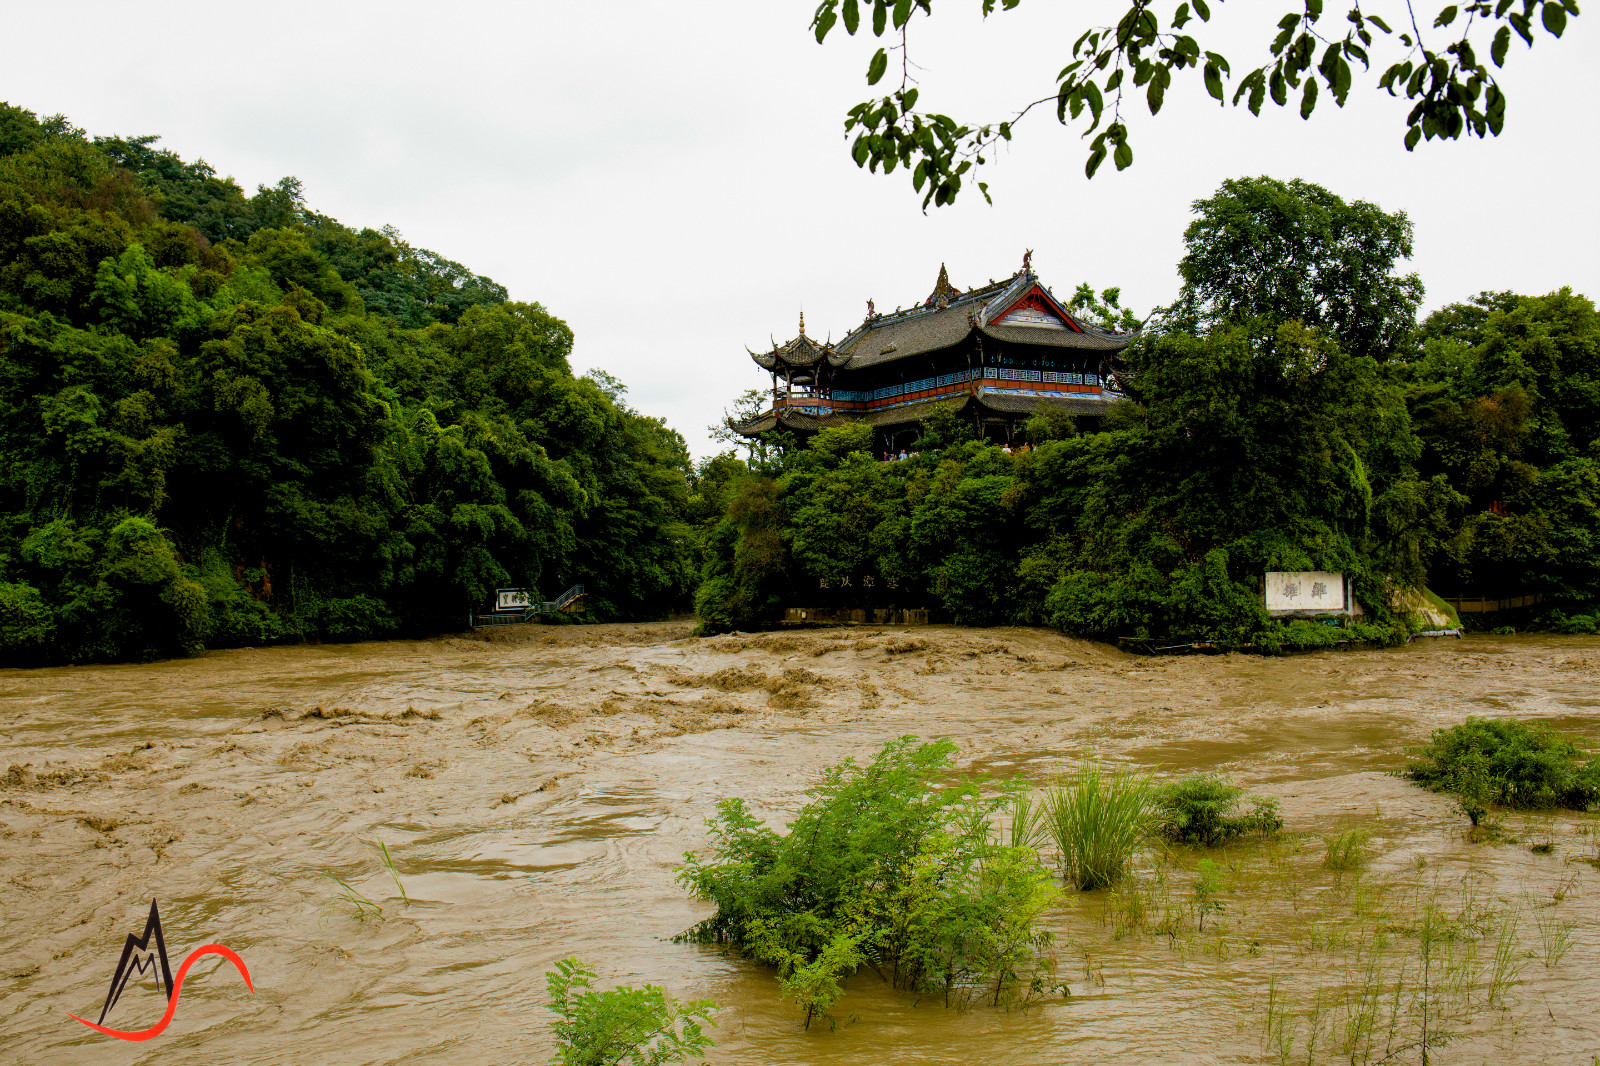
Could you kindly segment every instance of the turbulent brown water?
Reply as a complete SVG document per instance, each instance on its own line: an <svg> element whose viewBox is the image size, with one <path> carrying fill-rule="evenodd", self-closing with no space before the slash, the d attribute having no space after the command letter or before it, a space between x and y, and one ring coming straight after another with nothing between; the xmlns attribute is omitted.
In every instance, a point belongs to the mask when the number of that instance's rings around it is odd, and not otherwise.
<svg viewBox="0 0 1600 1066"><path fill-rule="evenodd" d="M1482 637L1280 659L1239 656L1143 659L1037 630L867 629L692 639L684 626L534 627L484 638L232 651L158 664L0 672L0 1061L36 1063L532 1063L549 1059L542 975L558 957L575 952L611 981L664 983L675 995L717 1000L716 1063L1276 1062L1260 1023L1270 988L1295 988L1307 1010L1351 955L1325 943L1369 889L1397 902L1423 891L1520 918L1517 975L1500 1000L1467 986L1440 1062L1588 1062L1600 1049L1600 879L1589 819L1506 820L1513 842L1469 844L1449 800L1390 777L1404 747L1470 714L1526 716L1600 741L1600 642L1583 638ZM670 941L707 911L673 883L682 852L700 846L715 800L736 794L779 821L798 807L818 769L904 733L954 738L973 767L1042 781L1081 747L1165 772L1216 768L1283 802L1285 840L1227 850L1227 903L1202 934L1116 936L1104 897L1070 897L1053 914L1058 972L1073 992L1027 1011L949 1010L857 977L837 1009L838 1025L802 1031L768 971L719 951ZM172 1028L148 1044L122 1043L89 1031L64 1012L96 1018L126 933L139 932L151 897L159 897L172 964L198 944L222 941L243 955L256 985L251 997L230 966L208 958L189 978ZM1360 877L1338 878L1323 868L1320 835L1354 824L1372 829L1373 862ZM107 1023L135 1030L156 1021L164 1004L151 985L132 983ZM385 920L357 922L339 907L332 873L382 905ZM369 842L389 845L412 903L406 906ZM1538 931L1560 926L1572 944L1551 966Z"/></svg>

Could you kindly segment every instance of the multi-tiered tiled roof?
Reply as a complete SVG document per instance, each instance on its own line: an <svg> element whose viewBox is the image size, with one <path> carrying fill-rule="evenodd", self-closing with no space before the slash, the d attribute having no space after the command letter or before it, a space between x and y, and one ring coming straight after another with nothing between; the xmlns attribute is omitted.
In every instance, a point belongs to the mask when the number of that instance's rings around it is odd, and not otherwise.
<svg viewBox="0 0 1600 1066"><path fill-rule="evenodd" d="M1078 414L1101 414L1115 387L1109 375L1109 360L1132 341L1134 334L1108 331L1077 319L1044 287L1030 266L1031 254L1013 277L963 292L951 284L943 264L933 291L921 304L891 313L878 314L869 300L867 317L835 345L807 337L802 316L800 334L791 341L751 355L756 364L774 375L775 398L772 410L734 428L751 436L782 426L802 433L856 420L880 427L915 423L939 405L964 407L974 402L1001 418L1025 417L1045 403ZM1013 369L1022 366L1078 366L1079 372ZM947 374L936 370L957 360L957 353L966 353L966 365ZM929 364L926 378L916 365L919 360Z"/></svg>

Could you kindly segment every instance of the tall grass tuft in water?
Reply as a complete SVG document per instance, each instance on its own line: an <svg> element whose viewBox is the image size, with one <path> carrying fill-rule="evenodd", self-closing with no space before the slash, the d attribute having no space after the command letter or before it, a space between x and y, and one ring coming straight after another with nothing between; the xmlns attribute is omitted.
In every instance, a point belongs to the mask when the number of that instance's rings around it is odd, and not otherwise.
<svg viewBox="0 0 1600 1066"><path fill-rule="evenodd" d="M1546 968L1555 968L1572 947L1572 930L1575 926L1574 922L1551 916L1538 916L1536 922L1543 949L1544 964Z"/></svg>
<svg viewBox="0 0 1600 1066"><path fill-rule="evenodd" d="M1156 789L1150 776L1127 768L1109 768L1097 761L1086 750L1071 777L1046 789L1044 802L1046 828L1057 849L1063 879L1085 892L1111 885L1122 879L1137 848L1149 835L1157 821Z"/></svg>
<svg viewBox="0 0 1600 1066"><path fill-rule="evenodd" d="M1360 826L1347 828L1325 839L1326 849L1323 867L1338 873L1361 869L1371 858L1367 845L1372 833L1368 829Z"/></svg>
<svg viewBox="0 0 1600 1066"><path fill-rule="evenodd" d="M363 923L369 920L383 921L384 917L381 906L357 890L348 881L324 870L323 876L333 883L338 889L326 908L337 910L353 920Z"/></svg>
<svg viewBox="0 0 1600 1066"><path fill-rule="evenodd" d="M374 845L378 852L380 861L395 883L404 904L409 906L410 901L403 885L394 859L384 841L374 840Z"/></svg>
<svg viewBox="0 0 1600 1066"><path fill-rule="evenodd" d="M1018 791L1012 795L1008 807L1004 841L1009 847L1035 849L1048 839L1045 804L1034 796L1031 791Z"/></svg>

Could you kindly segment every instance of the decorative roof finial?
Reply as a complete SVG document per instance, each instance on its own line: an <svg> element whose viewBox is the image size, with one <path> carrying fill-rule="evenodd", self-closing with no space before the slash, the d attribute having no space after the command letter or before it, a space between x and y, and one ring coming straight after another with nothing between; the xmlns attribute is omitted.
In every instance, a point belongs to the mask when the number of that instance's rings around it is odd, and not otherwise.
<svg viewBox="0 0 1600 1066"><path fill-rule="evenodd" d="M869 298L866 302L867 304L867 317L870 319L875 313L875 305L873 300Z"/></svg>
<svg viewBox="0 0 1600 1066"><path fill-rule="evenodd" d="M799 332L801 336L805 336L805 330L804 313L802 309L799 314Z"/></svg>
<svg viewBox="0 0 1600 1066"><path fill-rule="evenodd" d="M1033 254L1032 249L1026 249L1023 258L1023 266L1022 268L1024 273L1031 273L1031 258Z"/></svg>
<svg viewBox="0 0 1600 1066"><path fill-rule="evenodd" d="M960 296L961 292L950 283L945 263L941 263L941 267L935 287L924 306L934 306L940 308L946 307L952 298Z"/></svg>

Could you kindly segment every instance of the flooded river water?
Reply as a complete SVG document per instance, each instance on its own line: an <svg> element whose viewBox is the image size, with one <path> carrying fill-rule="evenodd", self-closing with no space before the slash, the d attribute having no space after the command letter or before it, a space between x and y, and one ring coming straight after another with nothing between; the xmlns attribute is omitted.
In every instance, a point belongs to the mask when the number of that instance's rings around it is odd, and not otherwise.
<svg viewBox="0 0 1600 1066"><path fill-rule="evenodd" d="M1451 1010L1441 983L1433 1062L1588 1063L1600 1050L1600 868L1591 818L1505 819L1503 843L1469 844L1450 801L1393 778L1405 747L1470 714L1534 718L1600 743L1600 643L1591 638L1484 636L1277 660L1238 655L1146 660L1038 630L855 629L693 639L684 624L531 628L472 639L240 650L171 662L0 673L0 1061L24 1063L535 1063L549 1060L543 974L558 957L577 953L609 982L654 983L720 1004L712 1063L1233 1063L1293 1060L1339 1061L1336 999L1363 964L1362 928L1403 968L1417 915L1434 903L1477 932L1459 944ZM1071 893L1052 914L1058 975L1072 991L1027 1011L949 1010L856 978L830 1026L802 1030L768 971L723 952L670 940L709 911L674 884L682 852L702 846L716 800L741 795L772 820L794 812L820 768L904 734L953 737L964 765L1043 782L1081 747L1165 773L1215 768L1283 802L1284 838L1227 849L1223 909L1204 928L1121 929L1114 900ZM97 1017L126 934L140 932L151 897L158 897L172 963L203 942L226 943L249 964L254 995L216 958L195 967L170 1030L148 1043L115 1042L65 1017ZM1355 825L1371 830L1371 863L1351 874L1328 871L1321 837ZM107 1023L133 1029L155 1022L164 1004L148 982L133 981ZM1175 908L1187 897L1191 857L1140 860ZM383 907L383 919L355 920L331 874ZM1404 1022L1378 1043L1399 1061L1416 1061ZM371 842L388 844L410 904L380 862ZM1492 964L1509 934L1516 963Z"/></svg>

